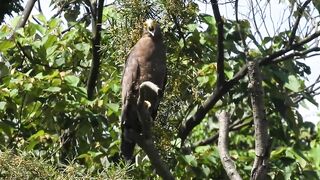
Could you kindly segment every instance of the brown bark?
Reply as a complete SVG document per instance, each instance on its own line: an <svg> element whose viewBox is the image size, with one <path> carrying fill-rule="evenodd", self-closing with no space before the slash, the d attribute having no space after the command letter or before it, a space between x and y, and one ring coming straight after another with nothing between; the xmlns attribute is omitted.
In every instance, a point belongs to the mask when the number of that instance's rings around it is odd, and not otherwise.
<svg viewBox="0 0 320 180"><path fill-rule="evenodd" d="M254 162L251 174L251 179L256 180L261 180L266 179L267 175L267 168L269 156L269 142L268 123L266 119L264 100L264 93L263 91L261 75L258 62L253 61L248 61L248 69L249 83L248 87L250 92L254 123L255 131L255 152L256 156Z"/></svg>
<svg viewBox="0 0 320 180"><path fill-rule="evenodd" d="M219 127L219 132L218 145L219 153L222 164L224 168L227 173L228 177L232 180L240 180L242 179L238 172L234 163L229 154L228 145L229 126L230 116L227 112L224 111L218 115Z"/></svg>
<svg viewBox="0 0 320 180"><path fill-rule="evenodd" d="M38 0L29 0L26 5L26 7L25 7L21 18L17 26L16 25L16 29L21 28L25 26L28 19L35 4L35 2Z"/></svg>

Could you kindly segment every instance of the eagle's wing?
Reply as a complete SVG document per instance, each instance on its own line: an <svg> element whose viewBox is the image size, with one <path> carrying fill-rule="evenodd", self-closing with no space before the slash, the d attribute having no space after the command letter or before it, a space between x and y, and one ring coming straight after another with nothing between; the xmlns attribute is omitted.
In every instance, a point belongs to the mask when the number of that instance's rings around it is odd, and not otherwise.
<svg viewBox="0 0 320 180"><path fill-rule="evenodd" d="M139 78L139 65L138 58L135 54L135 46L131 51L126 61L121 82L122 86L122 102L121 125L122 132L121 137L121 151L124 157L130 159L133 153L134 149L135 143L129 140L126 136L126 131L130 129L135 129L138 124L137 109L137 105L135 99L138 93L137 89L137 82Z"/></svg>
<svg viewBox="0 0 320 180"><path fill-rule="evenodd" d="M137 81L138 77L138 71L139 67L138 60L135 56L134 53L135 48L133 48L128 56L127 61L126 59L125 66L123 71L123 75L121 80L122 88L122 103L124 104L125 102L132 92L133 89L136 81Z"/></svg>

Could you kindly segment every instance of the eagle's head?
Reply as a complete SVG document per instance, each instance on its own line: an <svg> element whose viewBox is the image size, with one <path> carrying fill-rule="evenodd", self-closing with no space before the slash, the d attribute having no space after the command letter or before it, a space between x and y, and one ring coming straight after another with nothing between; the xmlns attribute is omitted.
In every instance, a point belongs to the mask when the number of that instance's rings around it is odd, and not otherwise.
<svg viewBox="0 0 320 180"><path fill-rule="evenodd" d="M161 36L161 32L159 24L154 20L150 19L147 19L144 24L144 33L151 35L151 37L156 37Z"/></svg>

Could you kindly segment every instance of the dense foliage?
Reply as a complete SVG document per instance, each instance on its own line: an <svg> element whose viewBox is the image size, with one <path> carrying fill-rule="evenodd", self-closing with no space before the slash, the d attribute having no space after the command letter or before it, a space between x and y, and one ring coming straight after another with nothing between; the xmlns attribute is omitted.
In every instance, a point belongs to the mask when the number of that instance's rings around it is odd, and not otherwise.
<svg viewBox="0 0 320 180"><path fill-rule="evenodd" d="M141 34L143 20L147 18L157 19L162 26L167 48L168 78L165 95L155 123L154 132L155 141L162 157L177 178L186 179L226 179L227 177L220 161L215 138L209 144L200 141L215 135L218 129L216 113L222 110L230 111L232 120L229 146L231 155L235 160L238 170L244 179L248 180L255 155L254 152L253 121L249 95L247 90L248 80L245 76L215 104L200 123L194 129L183 145L177 135L182 122L192 116L213 91L217 83L217 40L217 29L214 17L209 14L200 13L198 4L194 1L165 0L145 1L136 1L118 0L104 7L101 37L101 61L99 80L94 100L87 100L86 84L92 60L90 14L87 1L76 0L66 5L67 0L52 1L53 6L65 13L52 17L46 17L43 13L32 17L37 21L29 21L25 27L14 30L20 17L16 17L9 23L0 26L0 142L2 149L18 149L30 152L54 164L67 164L74 161L85 167L86 171L100 173L104 169L119 163L120 103L120 84L123 65L129 51ZM304 121L297 109L303 99L316 103L313 98L315 93L306 89L305 80L311 69L301 60L314 52L305 52L312 48L310 42L294 48L299 54L262 67L267 118L270 126L271 148L269 175L271 179L318 179L320 175L320 126ZM252 20L243 18L237 21L232 18L224 18L225 72L227 80L231 80L246 62L246 57L258 60L290 47L291 31L279 28L277 32L260 38ZM142 179L157 177L143 151L137 148L137 163L128 174ZM298 15L297 10L301 3L279 2L292 9L292 22ZM293 37L295 43L311 36L314 31L300 31ZM307 24L313 20L318 20L319 12L314 17L308 8L303 16ZM249 44L247 55L242 45L243 37ZM0 170L0 177L6 175Z"/></svg>

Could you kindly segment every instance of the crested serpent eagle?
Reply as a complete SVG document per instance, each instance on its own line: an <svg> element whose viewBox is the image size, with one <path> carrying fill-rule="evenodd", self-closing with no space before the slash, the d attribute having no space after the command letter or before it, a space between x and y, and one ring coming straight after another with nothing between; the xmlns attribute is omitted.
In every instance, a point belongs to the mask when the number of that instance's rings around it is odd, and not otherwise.
<svg viewBox="0 0 320 180"><path fill-rule="evenodd" d="M144 30L141 38L132 49L125 63L122 79L122 102L121 125L122 132L121 137L121 155L127 160L132 159L135 144L134 140L130 139L126 136L129 129L131 129L141 134L141 125L138 118L137 109L137 102L139 95L139 87L143 82L150 81L158 86L163 91L165 86L166 78L166 59L165 48L160 27L156 21L149 19L144 24ZM159 97L151 107L150 111L152 118L155 119L157 114L157 110L159 105Z"/></svg>

